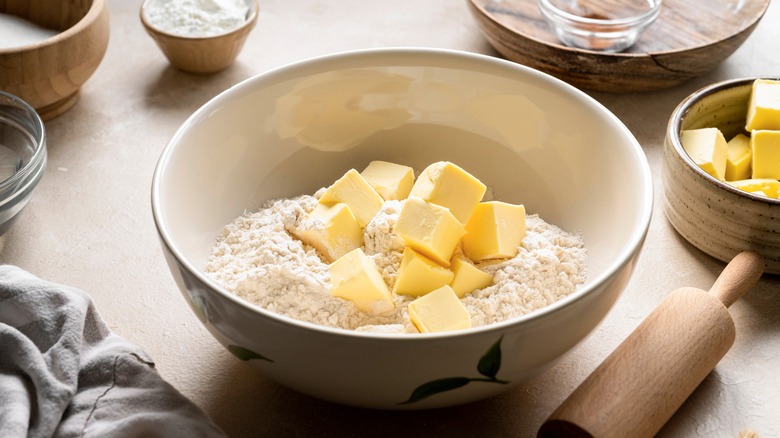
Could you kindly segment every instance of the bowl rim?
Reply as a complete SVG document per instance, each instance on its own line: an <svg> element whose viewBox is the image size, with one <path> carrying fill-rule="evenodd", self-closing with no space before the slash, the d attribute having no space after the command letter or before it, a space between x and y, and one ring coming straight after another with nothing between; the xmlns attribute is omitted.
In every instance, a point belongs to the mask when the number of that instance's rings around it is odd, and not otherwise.
<svg viewBox="0 0 780 438"><path fill-rule="evenodd" d="M390 47L353 50L322 55L290 63L267 71L246 79L220 93L199 108L185 120L162 150L153 175L151 190L151 203L153 218L161 241L179 265L222 297L251 312L270 319L276 323L335 336L380 339L391 341L419 342L457 337L479 336L487 333L504 332L508 327L534 323L563 308L585 299L609 278L614 276L638 254L649 229L654 201L651 171L645 154L640 144L621 120L604 106L586 93L563 81L543 72L510 61L481 54L449 49L410 47ZM428 65L434 60L441 62L443 66L450 62L467 61L473 64L486 64L492 67L491 71L515 71L546 82L569 93L571 97L591 106L612 121L629 141L629 146L634 152L641 176L641 193L643 200L639 207L640 220L635 223L627 243L620 251L614 261L598 275L590 280L588 285L579 287L569 295L554 303L526 314L483 326L445 332L413 334L363 332L326 326L299 320L267 310L249 302L227 291L194 266L175 245L166 225L161 218L161 186L163 175L180 139L190 127L203 117L208 117L214 107L238 94L246 94L257 82L272 83L276 80L286 80L308 72L319 65L339 63L341 68L350 68L357 61L366 66L366 59L404 59L405 66ZM432 61L412 62L412 57L419 57Z"/></svg>
<svg viewBox="0 0 780 438"><path fill-rule="evenodd" d="M19 53L36 50L46 47L55 45L80 33L86 28L92 25L101 16L102 12L107 6L107 0L93 0L86 14L77 22L70 27L44 40L28 44L4 48L0 47L0 54Z"/></svg>
<svg viewBox="0 0 780 438"><path fill-rule="evenodd" d="M643 2L650 6L648 9L636 15L610 19L611 18L596 18L578 15L572 13L558 7L553 0L539 0L539 8L543 15L549 20L568 29L573 28L579 28L583 26L593 26L597 28L592 31L597 32L606 32L625 33L642 29L647 26L658 17L662 6L662 0L644 0Z"/></svg>
<svg viewBox="0 0 780 438"><path fill-rule="evenodd" d="M259 13L259 0L249 0L250 11L244 22L239 26L231 30L212 35L204 36L190 36L177 34L166 31L150 23L146 17L146 8L150 2L160 0L144 0L139 11L140 20L148 32L163 36L170 39L185 41L204 41L213 40L219 38L227 37L247 31L251 29L255 26Z"/></svg>
<svg viewBox="0 0 780 438"><path fill-rule="evenodd" d="M38 179L45 169L47 158L46 135L45 126L40 116L35 109L34 109L22 99L10 93L0 90L0 97L12 102L27 113L35 127L40 133L40 138L33 137L36 143L36 146L31 157L24 166L11 176L0 182L0 193L5 193L10 189L10 195L0 200L0 206L5 205L17 198L22 193L24 193L31 184L37 184Z"/></svg>
<svg viewBox="0 0 780 438"><path fill-rule="evenodd" d="M720 92L736 88L750 86L756 79L766 79L780 81L780 78L767 76L737 78L721 81L707 85L692 93L679 103L672 113L667 126L667 139L671 144L673 149L687 167L697 174L710 185L741 197L770 205L780 205L780 199L753 194L737 188L712 176L699 167L688 154L682 145L680 138L682 130L682 123L692 108L703 100Z"/></svg>

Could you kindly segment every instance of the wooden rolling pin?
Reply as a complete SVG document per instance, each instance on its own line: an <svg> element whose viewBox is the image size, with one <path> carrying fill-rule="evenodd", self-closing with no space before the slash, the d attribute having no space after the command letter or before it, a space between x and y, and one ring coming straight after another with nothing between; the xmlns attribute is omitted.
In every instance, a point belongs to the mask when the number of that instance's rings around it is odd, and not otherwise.
<svg viewBox="0 0 780 438"><path fill-rule="evenodd" d="M637 328L563 403L547 420L539 430L538 437L591 437L602 438L653 437L728 351L735 339L735 326L727 308L752 287L760 277L765 267L763 258L755 252L747 251L739 254L727 265L708 293L697 288L681 288L671 293Z"/></svg>

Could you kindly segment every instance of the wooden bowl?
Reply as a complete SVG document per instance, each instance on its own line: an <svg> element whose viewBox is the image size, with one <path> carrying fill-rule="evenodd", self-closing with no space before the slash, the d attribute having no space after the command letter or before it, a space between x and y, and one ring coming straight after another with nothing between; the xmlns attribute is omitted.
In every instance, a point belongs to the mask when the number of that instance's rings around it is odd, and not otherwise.
<svg viewBox="0 0 780 438"><path fill-rule="evenodd" d="M735 51L752 32L768 7L769 0L757 0L742 2L727 0L664 0L660 15L632 47L621 53L608 53L568 47L560 43L539 9L537 0L468 0L469 7L479 26L491 45L507 59L544 71L581 88L599 91L618 92L646 91L670 87L710 71Z"/></svg>
<svg viewBox="0 0 780 438"><path fill-rule="evenodd" d="M259 9L258 0L250 0L250 13L242 26L230 32L213 36L204 37L182 36L170 33L153 26L146 17L145 10L150 0L146 0L142 6L140 16L147 33L151 36L173 66L183 71L196 74L212 74L223 70L232 65L242 48L247 36L256 24Z"/></svg>
<svg viewBox="0 0 780 438"><path fill-rule="evenodd" d="M744 133L745 122L753 78L724 81L710 85L690 95L675 109L669 121L664 147L663 161L664 209L667 218L680 235L698 249L726 263L743 250L753 250L765 257L767 273L780 274L780 200L752 194L738 189L711 176L697 166L684 150L679 137L683 130L710 127L718 127L727 140L739 133Z"/></svg>
<svg viewBox="0 0 780 438"><path fill-rule="evenodd" d="M0 12L22 18L42 27L59 31L56 35L39 42L10 48L0 48L0 89L22 99L35 109L43 120L49 120L60 115L72 107L78 100L80 88L96 70L106 52L109 36L109 17L106 0L0 0Z"/></svg>

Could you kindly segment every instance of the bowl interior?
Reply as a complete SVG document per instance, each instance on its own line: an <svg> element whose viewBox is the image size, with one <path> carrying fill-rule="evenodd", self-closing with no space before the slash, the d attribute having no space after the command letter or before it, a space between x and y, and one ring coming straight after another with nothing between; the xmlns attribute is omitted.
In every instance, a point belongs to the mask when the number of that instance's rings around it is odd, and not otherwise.
<svg viewBox="0 0 780 438"><path fill-rule="evenodd" d="M63 31L68 29L85 17L92 6L94 0L78 0L74 1L52 0L7 0L0 3L0 12L22 18L45 28Z"/></svg>
<svg viewBox="0 0 780 438"><path fill-rule="evenodd" d="M676 153L680 155L687 166L713 184L723 189L747 198L758 200L765 203L780 203L778 200L747 193L721 181L713 177L700 168L690 157L683 147L680 138L682 131L687 130L714 127L720 130L727 141L739 134L750 135L745 129L747 112L752 85L754 78L732 80L706 87L693 94L680 104L671 117L667 135Z"/></svg>
<svg viewBox="0 0 780 438"><path fill-rule="evenodd" d="M314 193L318 188L329 185L351 167L361 170L373 159L407 164L419 171L435 160L453 161L485 182L498 200L524 204L529 214L536 214L567 231L581 233L589 250L588 287L624 263L640 243L648 226L652 200L650 175L645 157L633 136L613 115L589 97L562 82L528 68L487 57L450 52L400 49L334 55L285 67L245 81L210 101L183 124L163 153L156 172L153 193L154 214L161 234L181 262L196 273L202 270L219 231L244 212L254 210L270 199Z"/></svg>

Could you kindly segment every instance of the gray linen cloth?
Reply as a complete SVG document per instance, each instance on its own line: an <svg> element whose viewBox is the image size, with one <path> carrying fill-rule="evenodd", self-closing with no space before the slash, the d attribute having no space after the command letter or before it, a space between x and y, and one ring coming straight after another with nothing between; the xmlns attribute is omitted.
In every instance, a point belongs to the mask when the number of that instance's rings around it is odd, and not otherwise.
<svg viewBox="0 0 780 438"><path fill-rule="evenodd" d="M28 437L156 437L224 437L224 433L194 404L161 378L149 356L138 347L111 332L101 318L89 296L82 291L42 280L23 270L12 266L0 266L0 436L5 438Z"/></svg>

